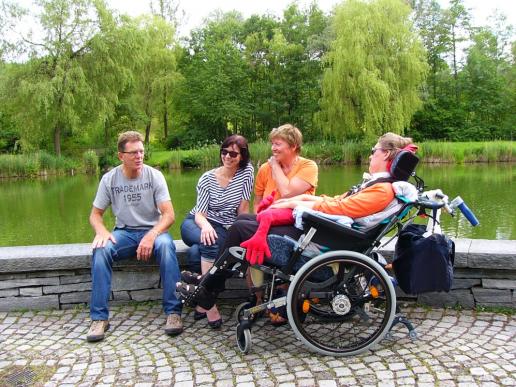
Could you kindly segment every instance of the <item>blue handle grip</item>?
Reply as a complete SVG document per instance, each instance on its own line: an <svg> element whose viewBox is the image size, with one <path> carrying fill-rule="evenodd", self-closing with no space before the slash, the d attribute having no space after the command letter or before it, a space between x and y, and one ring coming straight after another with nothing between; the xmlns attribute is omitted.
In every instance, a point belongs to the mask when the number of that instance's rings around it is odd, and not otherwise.
<svg viewBox="0 0 516 387"><path fill-rule="evenodd" d="M474 214L467 205L464 202L459 205L458 206L458 207L463 214L473 227L478 225L480 223Z"/></svg>

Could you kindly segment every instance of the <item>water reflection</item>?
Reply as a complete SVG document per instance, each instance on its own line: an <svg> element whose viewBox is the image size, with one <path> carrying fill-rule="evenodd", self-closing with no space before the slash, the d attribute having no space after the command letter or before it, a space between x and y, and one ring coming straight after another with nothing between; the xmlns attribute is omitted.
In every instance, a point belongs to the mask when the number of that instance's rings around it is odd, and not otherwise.
<svg viewBox="0 0 516 387"><path fill-rule="evenodd" d="M72 177L51 177L29 180L1 180L0 187L0 246L6 246L90 242L94 235L87 220L98 184L98 177L74 176ZM452 197L460 194L482 223L473 229L462 215L452 218L443 215L443 227L446 233L453 237L461 237L495 239L516 239L516 211L513 206L515 173L513 164L484 164L459 166L458 165L423 165L418 170L418 174L423 177L429 189L439 187ZM176 215L176 222L171 231L174 237L179 238L179 225L187 212L193 207L196 197L195 184L203 171L173 171L165 175L171 194ZM336 195L344 192L352 185L360 181L364 168L352 166L322 168L320 170L318 194ZM110 227L115 223L109 209L106 215L106 223Z"/></svg>

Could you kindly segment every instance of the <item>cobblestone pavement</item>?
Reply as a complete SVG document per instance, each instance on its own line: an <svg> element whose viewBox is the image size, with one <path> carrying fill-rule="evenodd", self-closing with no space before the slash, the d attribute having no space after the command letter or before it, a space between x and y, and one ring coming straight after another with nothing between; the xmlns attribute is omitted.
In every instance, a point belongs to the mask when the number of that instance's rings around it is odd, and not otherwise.
<svg viewBox="0 0 516 387"><path fill-rule="evenodd" d="M420 339L413 343L400 326L394 332L395 342L383 340L374 351L356 357L340 358L322 356L308 352L295 337L288 325L276 329L262 319L253 330L253 351L247 355L240 354L235 342L234 306L224 304L222 311L225 323L219 332L208 328L205 320L194 322L192 312L184 313L185 332L174 339L163 334L164 317L157 304L137 304L112 307L111 329L102 343L89 344L84 339L89 323L88 311L84 309L61 311L21 312L0 313L0 383L16 385L14 380L29 372L33 384L50 386L79 385L143 386L160 385L190 386L194 385L241 386L318 386L356 385L481 386L516 385L516 317L492 313L435 309L431 310L409 307L406 312L416 325Z"/></svg>

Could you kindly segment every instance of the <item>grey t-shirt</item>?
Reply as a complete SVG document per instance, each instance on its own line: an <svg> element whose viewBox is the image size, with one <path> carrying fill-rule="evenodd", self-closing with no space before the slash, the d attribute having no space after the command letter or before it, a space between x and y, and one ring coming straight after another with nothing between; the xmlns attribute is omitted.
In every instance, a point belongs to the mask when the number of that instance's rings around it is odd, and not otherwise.
<svg viewBox="0 0 516 387"><path fill-rule="evenodd" d="M140 177L133 179L129 179L124 176L121 164L105 174L102 178L94 201L93 206L104 211L110 204L116 219L116 228L146 228L153 227L159 220L160 216L160 212L157 205L163 202L171 200L167 185L163 174L159 171L144 164Z"/></svg>

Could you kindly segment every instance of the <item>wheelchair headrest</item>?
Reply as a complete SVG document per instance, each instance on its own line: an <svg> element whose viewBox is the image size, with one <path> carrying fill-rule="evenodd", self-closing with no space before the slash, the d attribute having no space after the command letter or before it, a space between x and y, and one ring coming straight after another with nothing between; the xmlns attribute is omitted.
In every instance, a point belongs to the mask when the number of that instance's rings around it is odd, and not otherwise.
<svg viewBox="0 0 516 387"><path fill-rule="evenodd" d="M390 170L391 176L397 180L403 181L407 181L411 175L415 170L415 168L419 161L419 158L412 152L405 150L401 150L394 158L391 165Z"/></svg>

